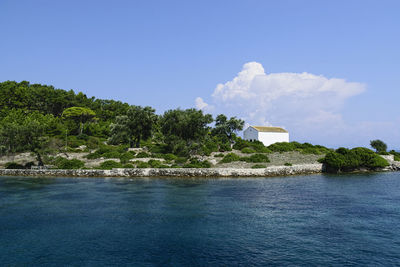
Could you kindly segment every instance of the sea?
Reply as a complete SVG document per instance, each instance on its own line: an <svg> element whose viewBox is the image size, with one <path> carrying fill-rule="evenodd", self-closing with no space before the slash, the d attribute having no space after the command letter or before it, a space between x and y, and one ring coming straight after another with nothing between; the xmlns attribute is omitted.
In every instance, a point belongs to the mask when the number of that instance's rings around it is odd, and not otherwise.
<svg viewBox="0 0 400 267"><path fill-rule="evenodd" d="M269 178L96 178L50 178L0 177L0 266L7 266L400 266L400 172L339 175L316 175Z"/></svg>

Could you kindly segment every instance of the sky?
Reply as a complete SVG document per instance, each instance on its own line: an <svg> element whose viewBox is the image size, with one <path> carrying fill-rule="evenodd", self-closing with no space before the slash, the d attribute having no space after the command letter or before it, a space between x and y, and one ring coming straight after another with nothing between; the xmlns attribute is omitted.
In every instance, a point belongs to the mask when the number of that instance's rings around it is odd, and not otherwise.
<svg viewBox="0 0 400 267"><path fill-rule="evenodd" d="M153 106L159 115L168 109L196 107L215 116L221 113L246 120L246 125L270 125L283 127L289 131L291 140L335 147L369 146L370 140L380 139L386 142L390 149L400 150L400 116L398 101L400 97L400 15L400 0L338 0L334 1L292 0L270 1L266 0L158 1L45 0L0 0L0 81L12 80L51 85L58 88L83 92L89 97L120 100L133 105Z"/></svg>

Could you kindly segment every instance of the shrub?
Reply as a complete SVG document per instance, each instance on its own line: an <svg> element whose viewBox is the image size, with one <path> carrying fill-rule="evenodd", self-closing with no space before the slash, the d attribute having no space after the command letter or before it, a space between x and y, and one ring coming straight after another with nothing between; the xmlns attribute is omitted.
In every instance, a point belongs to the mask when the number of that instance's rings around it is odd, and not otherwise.
<svg viewBox="0 0 400 267"><path fill-rule="evenodd" d="M228 151L232 151L231 144L229 143L220 143L219 146L219 151L222 152Z"/></svg>
<svg viewBox="0 0 400 267"><path fill-rule="evenodd" d="M256 151L255 150L248 147L246 147L242 149L241 152L247 154L255 153Z"/></svg>
<svg viewBox="0 0 400 267"><path fill-rule="evenodd" d="M206 160L202 161L199 160L195 158L191 158L190 161L190 163L184 165L183 167L186 168L209 168L211 167L211 163Z"/></svg>
<svg viewBox="0 0 400 267"><path fill-rule="evenodd" d="M220 154L215 154L214 157L224 157L224 154L222 153L218 153Z"/></svg>
<svg viewBox="0 0 400 267"><path fill-rule="evenodd" d="M136 167L139 168L150 168L150 165L146 162L140 162L138 163L137 163Z"/></svg>
<svg viewBox="0 0 400 267"><path fill-rule="evenodd" d="M162 164L162 162L158 160L150 160L149 159L148 164L151 168L166 168L169 166Z"/></svg>
<svg viewBox="0 0 400 267"><path fill-rule="evenodd" d="M175 161L176 164L183 164L187 162L189 160L185 157L178 157Z"/></svg>
<svg viewBox="0 0 400 267"><path fill-rule="evenodd" d="M135 168L133 164L129 163L124 165L123 164L123 168Z"/></svg>
<svg viewBox="0 0 400 267"><path fill-rule="evenodd" d="M243 157L239 159L242 161L244 161L250 163L255 163L270 162L270 161L267 155L263 154L255 154L248 157Z"/></svg>
<svg viewBox="0 0 400 267"><path fill-rule="evenodd" d="M148 158L151 156L147 153L142 151L143 152L139 152L136 156L136 158Z"/></svg>
<svg viewBox="0 0 400 267"><path fill-rule="evenodd" d="M375 170L376 169L385 167L389 165L387 161L369 149L360 147L358 147L350 150L345 148L340 148L335 151L329 152L320 162L325 164L326 170L328 172L344 172L353 171L357 169L364 168Z"/></svg>
<svg viewBox="0 0 400 267"><path fill-rule="evenodd" d="M97 159L102 157L102 155L96 151L97 152L90 153L85 156L85 158L90 159Z"/></svg>
<svg viewBox="0 0 400 267"><path fill-rule="evenodd" d="M111 158L120 158L121 154L120 152L116 151L112 151L105 153L102 155L103 157L108 159Z"/></svg>
<svg viewBox="0 0 400 267"><path fill-rule="evenodd" d="M124 166L120 163L112 160L109 160L102 162L99 167L100 169L109 170L115 168L121 168Z"/></svg>
<svg viewBox="0 0 400 267"><path fill-rule="evenodd" d="M119 159L120 157L120 161L121 163L125 163L129 162L129 160L133 159L135 157L133 153L129 152L125 152L125 153L120 154Z"/></svg>
<svg viewBox="0 0 400 267"><path fill-rule="evenodd" d="M73 159L69 160L65 158L61 157L57 157L54 162L55 166L57 166L58 169L79 169L84 167L84 162L77 159Z"/></svg>
<svg viewBox="0 0 400 267"><path fill-rule="evenodd" d="M233 146L233 148L239 150L243 150L244 148L248 148L254 150L255 152L262 153L268 153L272 152L271 150L266 147L265 147L263 143L259 141L249 141L238 138L236 142ZM243 153L245 153L244 151Z"/></svg>
<svg viewBox="0 0 400 267"><path fill-rule="evenodd" d="M224 156L224 158L218 163L229 163L235 161L239 161L240 159L240 158L237 154L233 153L229 153Z"/></svg>
<svg viewBox="0 0 400 267"><path fill-rule="evenodd" d="M263 168L267 168L267 166L262 164L256 164L251 167L253 169Z"/></svg>
<svg viewBox="0 0 400 267"><path fill-rule="evenodd" d="M15 162L7 162L5 165L5 169L24 169L26 168L22 165Z"/></svg>
<svg viewBox="0 0 400 267"><path fill-rule="evenodd" d="M283 166L292 166L292 163L287 162L283 164L285 165Z"/></svg>
<svg viewBox="0 0 400 267"><path fill-rule="evenodd" d="M176 155L169 153L168 154L164 154L163 157L164 159L169 161L176 160L178 157Z"/></svg>

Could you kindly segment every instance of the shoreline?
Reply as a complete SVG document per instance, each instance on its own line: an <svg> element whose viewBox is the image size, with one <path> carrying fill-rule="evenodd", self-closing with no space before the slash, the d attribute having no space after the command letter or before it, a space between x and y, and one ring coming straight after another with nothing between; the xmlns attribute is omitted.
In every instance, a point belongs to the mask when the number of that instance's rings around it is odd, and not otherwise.
<svg viewBox="0 0 400 267"><path fill-rule="evenodd" d="M110 170L86 169L63 170L59 169L48 169L44 170L32 169L0 169L0 176L19 176L42 177L75 177L79 178L102 177L128 178L149 177L197 177L201 178L222 177L274 177L307 174L317 174L323 172L323 164L299 164L301 165L285 166L272 166L259 169L227 168L141 168L128 169L118 168Z"/></svg>

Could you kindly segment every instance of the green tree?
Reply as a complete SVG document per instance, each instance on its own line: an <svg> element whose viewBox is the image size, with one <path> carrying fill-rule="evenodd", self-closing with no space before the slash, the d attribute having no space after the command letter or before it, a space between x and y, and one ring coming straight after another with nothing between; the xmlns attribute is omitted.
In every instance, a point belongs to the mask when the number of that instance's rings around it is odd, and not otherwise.
<svg viewBox="0 0 400 267"><path fill-rule="evenodd" d="M202 110L190 109L183 110L179 109L169 110L164 113L160 120L161 131L164 137L164 141L168 146L170 151L174 153L187 154L192 151L196 151L200 148L200 144L208 134L210 127L207 125L214 121L210 114L203 114Z"/></svg>
<svg viewBox="0 0 400 267"><path fill-rule="evenodd" d="M41 154L42 149L48 140L47 132L55 122L55 118L51 115L44 115L38 112L30 112L28 113L21 110L12 110L6 118L1 121L0 134L0 143L7 148L7 151L12 153L15 152L28 150L36 154L39 165L43 165Z"/></svg>
<svg viewBox="0 0 400 267"><path fill-rule="evenodd" d="M370 142L370 146L375 149L377 153L386 152L387 148L387 145L382 141L378 139L376 140L371 140Z"/></svg>
<svg viewBox="0 0 400 267"><path fill-rule="evenodd" d="M225 137L231 142L232 142L236 132L242 130L244 125L244 121L235 117L232 117L228 120L226 116L222 114L219 114L216 118L215 123L215 127L212 131L212 135L217 135Z"/></svg>
<svg viewBox="0 0 400 267"><path fill-rule="evenodd" d="M126 115L118 116L116 118L116 122L110 126L111 130L111 135L110 142L113 143L128 142L131 148L140 146L140 141L147 139L151 137L153 129L157 120L157 116L155 115L155 111L152 107L131 106L127 111Z"/></svg>
<svg viewBox="0 0 400 267"><path fill-rule="evenodd" d="M83 125L87 122L93 119L96 115L94 111L88 108L80 107L71 107L66 109L65 109L62 115L63 117L67 119L71 119L77 122L79 122L80 125L79 129L80 127L79 133L82 134L83 130Z"/></svg>

